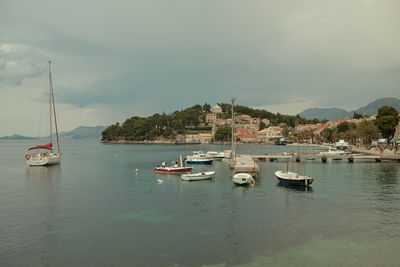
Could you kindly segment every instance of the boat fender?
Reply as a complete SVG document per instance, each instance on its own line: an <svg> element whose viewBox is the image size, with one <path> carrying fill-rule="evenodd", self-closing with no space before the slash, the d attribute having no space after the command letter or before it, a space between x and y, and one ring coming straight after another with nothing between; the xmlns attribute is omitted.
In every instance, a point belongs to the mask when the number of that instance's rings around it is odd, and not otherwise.
<svg viewBox="0 0 400 267"><path fill-rule="evenodd" d="M29 160L31 156L28 154L26 154L25 157L26 160Z"/></svg>
<svg viewBox="0 0 400 267"><path fill-rule="evenodd" d="M253 188L255 186L255 182L254 178L251 178L251 179L250 183Z"/></svg>

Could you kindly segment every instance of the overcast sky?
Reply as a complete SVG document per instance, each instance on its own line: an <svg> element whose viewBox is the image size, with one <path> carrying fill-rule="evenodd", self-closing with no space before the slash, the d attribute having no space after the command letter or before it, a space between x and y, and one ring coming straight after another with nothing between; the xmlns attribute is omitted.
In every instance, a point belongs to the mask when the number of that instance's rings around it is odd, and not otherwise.
<svg viewBox="0 0 400 267"><path fill-rule="evenodd" d="M370 0L294 1L210 0L156 0L130 1L71 0L65 1L43 0L28 1L0 0L0 136L16 133L29 136L44 135L39 125L46 118L48 78L47 73L47 61L51 59L54 86L61 131L69 131L80 125L108 125L135 115L143 116L185 108L194 104L227 102L236 95L238 104L265 108L270 111L288 114L296 114L309 107L340 107L349 110L357 108L381 97L400 97L400 1Z"/></svg>

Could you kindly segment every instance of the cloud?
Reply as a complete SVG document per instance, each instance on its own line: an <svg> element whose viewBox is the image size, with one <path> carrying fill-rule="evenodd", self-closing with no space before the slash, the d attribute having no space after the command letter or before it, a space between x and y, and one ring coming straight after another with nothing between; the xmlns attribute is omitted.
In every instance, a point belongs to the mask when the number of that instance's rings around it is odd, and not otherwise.
<svg viewBox="0 0 400 267"><path fill-rule="evenodd" d="M3 102L17 104L22 103L33 108L45 101L47 82L47 60L52 60L54 86L57 102L68 107L69 125L85 123L75 117L80 112L80 118L107 123L111 120L102 110L108 111L118 121L133 115L147 115L157 112L169 112L199 103L227 102L234 95L241 105L265 107L284 113L298 112L307 105L326 107L337 106L351 110L383 96L400 97L400 63L398 26L400 22L398 1L321 1L317 0L295 1L267 1L263 0L245 1L157 1L68 1L35 0L1 2L0 15L0 86ZM0 111L12 120L27 121L23 116L10 113L5 107L0 107ZM6 127L11 128L16 126L3 119ZM96 109L91 117L82 115Z"/></svg>

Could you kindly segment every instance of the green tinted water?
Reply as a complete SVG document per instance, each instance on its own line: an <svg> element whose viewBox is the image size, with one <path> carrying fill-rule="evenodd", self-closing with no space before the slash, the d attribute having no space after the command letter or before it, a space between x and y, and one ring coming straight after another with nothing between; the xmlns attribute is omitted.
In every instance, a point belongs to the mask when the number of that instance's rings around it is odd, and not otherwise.
<svg viewBox="0 0 400 267"><path fill-rule="evenodd" d="M222 146L121 145L108 145L80 142L63 144L63 157L61 166L45 167L26 167L24 160L25 149L31 144L7 141L0 144L0 266L223 266L227 265L250 266L378 266L398 266L400 239L400 196L399 191L400 163L389 163L333 161L323 165L319 160L306 162L306 174L316 178L309 190L290 188L279 185L274 175L275 171L286 167L285 161L259 163L263 171L255 188L234 186L231 181L231 172L226 161L215 162L212 166L194 166L194 172L212 169L217 172L214 180L195 182L181 182L178 176L154 174L151 169L163 161L172 161L199 148L203 150L221 150ZM241 145L238 152L269 153L298 151L296 147ZM304 172L300 167L294 166L293 171ZM157 183L158 179L163 180L162 184Z"/></svg>

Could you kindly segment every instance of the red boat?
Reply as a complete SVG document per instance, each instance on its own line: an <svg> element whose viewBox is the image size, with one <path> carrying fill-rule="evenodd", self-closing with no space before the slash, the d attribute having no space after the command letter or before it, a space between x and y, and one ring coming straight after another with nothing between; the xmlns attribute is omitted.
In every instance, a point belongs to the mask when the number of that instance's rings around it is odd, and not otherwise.
<svg viewBox="0 0 400 267"><path fill-rule="evenodd" d="M192 171L192 167L157 167L152 171L159 173L190 173Z"/></svg>
<svg viewBox="0 0 400 267"><path fill-rule="evenodd" d="M183 167L183 163L181 155L180 158L180 166L178 166L178 161L173 162L174 165L169 167L167 165L166 167L166 162L164 162L159 166L154 169L153 172L162 173L189 173L192 171L192 167Z"/></svg>

